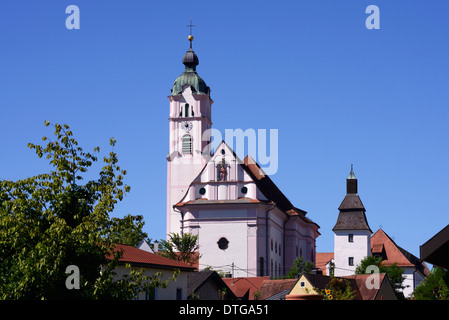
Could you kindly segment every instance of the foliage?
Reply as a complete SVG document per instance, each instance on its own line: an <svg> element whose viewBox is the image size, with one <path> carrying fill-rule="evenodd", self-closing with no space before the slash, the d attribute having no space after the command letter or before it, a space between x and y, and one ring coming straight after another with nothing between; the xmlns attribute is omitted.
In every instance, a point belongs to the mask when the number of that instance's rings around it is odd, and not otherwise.
<svg viewBox="0 0 449 320"><path fill-rule="evenodd" d="M291 269L290 269L285 277L287 279L291 279L298 278L304 273L310 273L310 271L314 268L314 264L308 260L304 261L303 257L301 256L299 257L298 257L293 261L293 265Z"/></svg>
<svg viewBox="0 0 449 320"><path fill-rule="evenodd" d="M449 300L449 273L447 270L434 266L430 274L417 286L412 294L412 298L418 300Z"/></svg>
<svg viewBox="0 0 449 320"><path fill-rule="evenodd" d="M122 218L118 218L114 217L111 218L110 237L111 241L135 247L144 239L148 243L152 242L148 237L147 233L143 232L142 229L145 223L143 220L143 216L139 215L135 216L127 215Z"/></svg>
<svg viewBox="0 0 449 320"><path fill-rule="evenodd" d="M386 273L387 277L389 280L393 288L398 299L405 299L402 290L406 287L402 284L405 278L403 275L404 270L402 268L398 267L396 263L394 263L389 266L385 266L385 265L380 257L371 256L367 256L361 261L359 265L357 265L355 273L358 274L363 274L367 273L366 271L369 266L375 266L379 269L379 273Z"/></svg>
<svg viewBox="0 0 449 320"><path fill-rule="evenodd" d="M324 298L324 300L353 300L355 297L355 293L352 289L348 280L343 278L332 277L328 283L325 288L326 289L320 290L315 287L315 291L320 293Z"/></svg>
<svg viewBox="0 0 449 320"><path fill-rule="evenodd" d="M183 262L187 264L193 265L198 261L200 257L195 253L199 250L198 239L198 235L194 235L190 233L183 233L181 236L177 233L170 233L168 236L168 240L160 240L160 249L161 255L171 259Z"/></svg>
<svg viewBox="0 0 449 320"><path fill-rule="evenodd" d="M94 162L98 161L99 147L94 148L93 153L84 152L75 139L68 125L54 124L55 142L43 136L43 141L48 141L46 147L29 143L28 147L36 152L38 157L47 159L52 167L50 172L16 181L0 180L0 284L0 299L62 299L66 298L97 299L107 298L127 299L132 298L140 291L166 285L158 276L144 277L142 271L132 270L128 276L118 281L113 281L114 272L122 252L113 249L115 242L122 240L129 243L133 242L134 235L141 234L142 218L129 216L119 219L109 217L115 206L131 188L122 182L127 172L119 167L117 155L112 150L108 155L103 157L103 166L96 179L80 184L85 174ZM80 271L80 289L68 290L65 284L68 275L64 272L69 265L77 265ZM109 145L113 148L116 142L112 137ZM121 239L119 234L125 234L127 239ZM46 120L46 127L51 124Z"/></svg>

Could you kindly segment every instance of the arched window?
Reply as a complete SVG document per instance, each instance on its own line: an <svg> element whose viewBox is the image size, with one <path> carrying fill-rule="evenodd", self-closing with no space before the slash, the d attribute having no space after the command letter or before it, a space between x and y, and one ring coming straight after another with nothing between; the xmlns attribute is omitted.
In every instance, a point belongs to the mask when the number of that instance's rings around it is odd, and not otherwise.
<svg viewBox="0 0 449 320"><path fill-rule="evenodd" d="M260 257L259 264L260 262L259 268L260 272L260 276L265 276L264 272L265 270L264 264L265 266L264 258L262 257Z"/></svg>
<svg viewBox="0 0 449 320"><path fill-rule="evenodd" d="M189 117L189 105L187 102L185 105L185 117Z"/></svg>
<svg viewBox="0 0 449 320"><path fill-rule="evenodd" d="M191 154L192 152L192 143L191 136L187 134L182 137L182 152L185 154Z"/></svg>

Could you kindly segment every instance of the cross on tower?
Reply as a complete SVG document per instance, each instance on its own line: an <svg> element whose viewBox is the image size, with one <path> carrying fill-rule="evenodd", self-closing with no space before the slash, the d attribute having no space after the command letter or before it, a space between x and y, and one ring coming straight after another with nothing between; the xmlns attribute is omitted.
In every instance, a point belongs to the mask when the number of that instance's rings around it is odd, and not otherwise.
<svg viewBox="0 0 449 320"><path fill-rule="evenodd" d="M185 26L190 28L190 36L192 33L192 27L195 27L197 25L192 25L192 21L190 18L190 24Z"/></svg>
<svg viewBox="0 0 449 320"><path fill-rule="evenodd" d="M190 42L190 48L192 48L193 35L192 34L192 27L193 27L197 26L192 24L192 20L190 18L190 22L188 26L187 24L186 27L189 27L190 33L188 37L188 38Z"/></svg>

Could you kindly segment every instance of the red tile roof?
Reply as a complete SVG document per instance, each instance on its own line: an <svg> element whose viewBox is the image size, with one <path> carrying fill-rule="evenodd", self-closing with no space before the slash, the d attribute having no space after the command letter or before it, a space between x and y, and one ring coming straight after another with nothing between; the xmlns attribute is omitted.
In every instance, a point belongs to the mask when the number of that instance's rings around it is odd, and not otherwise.
<svg viewBox="0 0 449 320"><path fill-rule="evenodd" d="M341 277L344 278L349 279L353 281L355 281L357 289L356 292L356 299L359 300L375 300L379 292L379 289L371 289L367 287L366 282L369 277L373 275L371 274L359 274L357 275ZM379 273L379 283L381 286L387 274L383 273Z"/></svg>
<svg viewBox="0 0 449 320"><path fill-rule="evenodd" d="M119 250L123 251L123 256L118 260L123 263L129 263L133 265L144 267L155 268L170 269L174 269L178 268L184 271L194 271L195 267L187 265L187 264L174 260L136 248L131 246L120 244L116 244L115 250ZM107 256L106 258L111 259L111 256Z"/></svg>
<svg viewBox="0 0 449 320"><path fill-rule="evenodd" d="M371 237L371 242L372 252L376 254L380 250L385 252L385 256L383 256L383 262L387 267L397 262L397 266L402 267L415 267L426 276L430 272L426 264L415 256L397 245L381 228Z"/></svg>
<svg viewBox="0 0 449 320"><path fill-rule="evenodd" d="M315 267L323 271L323 275L326 275L326 266L328 262L334 258L334 253L332 252L328 252L318 253L318 251L315 255Z"/></svg>
<svg viewBox="0 0 449 320"><path fill-rule="evenodd" d="M254 300L254 293L258 291L260 292L260 288L263 281L271 279L268 275L264 277L253 277L227 278L223 278L223 280L231 290L232 290L236 297L241 298L246 298L249 300Z"/></svg>
<svg viewBox="0 0 449 320"><path fill-rule="evenodd" d="M279 280L269 280L263 281L261 286L260 289L261 296L261 300L264 300L273 296L285 290L291 290L294 286L297 283L298 279L283 279Z"/></svg>

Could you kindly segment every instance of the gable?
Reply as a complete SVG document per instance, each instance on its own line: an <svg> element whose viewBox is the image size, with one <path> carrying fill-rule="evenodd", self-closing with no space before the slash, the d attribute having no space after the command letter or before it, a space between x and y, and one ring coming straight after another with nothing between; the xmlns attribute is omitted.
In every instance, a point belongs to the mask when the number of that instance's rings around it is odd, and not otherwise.
<svg viewBox="0 0 449 320"><path fill-rule="evenodd" d="M210 158L196 178L193 180L183 197L176 205L178 208L191 204L222 204L227 201L231 201L260 203L275 204L280 211L287 216L296 216L303 221L313 225L317 230L319 226L311 220L305 217L306 211L296 208L281 191L270 178L250 156L245 157L243 163L234 152L223 140L215 149Z"/></svg>
<svg viewBox="0 0 449 320"><path fill-rule="evenodd" d="M305 275L301 275L301 277L300 277L292 288L289 294L292 295L299 295L314 294L318 294L315 290L313 285Z"/></svg>
<svg viewBox="0 0 449 320"><path fill-rule="evenodd" d="M409 252L399 246L380 228L371 238L371 245L373 253L377 252L381 250L384 264L388 266L394 263L401 267L415 267L424 275L428 274L429 271L425 263Z"/></svg>

